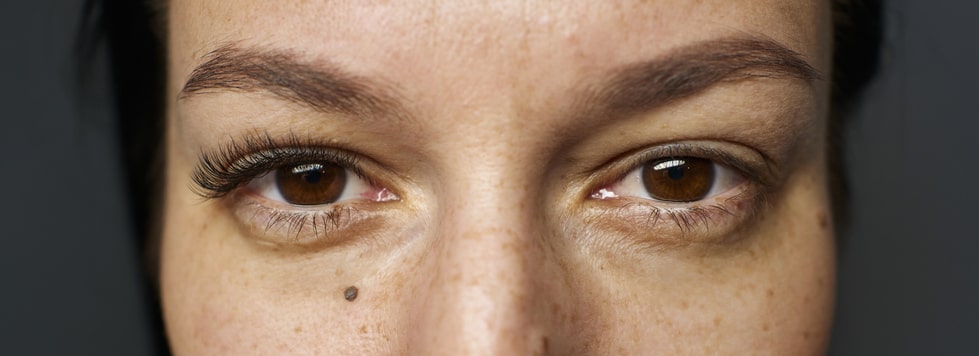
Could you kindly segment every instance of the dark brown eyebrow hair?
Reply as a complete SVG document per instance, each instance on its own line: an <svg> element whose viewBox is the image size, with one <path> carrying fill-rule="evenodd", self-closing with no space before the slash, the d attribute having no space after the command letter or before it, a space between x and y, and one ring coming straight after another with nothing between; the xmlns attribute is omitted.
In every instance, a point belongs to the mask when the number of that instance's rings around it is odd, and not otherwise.
<svg viewBox="0 0 979 356"><path fill-rule="evenodd" d="M729 82L755 78L796 78L810 83L823 77L797 53L770 39L748 38L726 38L696 43L673 51L667 56L628 66L617 71L606 81L594 87L579 103L584 105L583 112L622 115L650 110L669 102L693 95L720 82ZM328 63L307 64L300 61L293 55L287 52L241 49L233 45L226 45L207 54L203 63L194 69L180 94L181 98L194 94L223 90L250 92L263 90L285 99L327 112L337 112L354 116L379 115L410 117L392 92L372 81L351 75Z"/></svg>
<svg viewBox="0 0 979 356"><path fill-rule="evenodd" d="M607 82L601 83L592 90L585 101L587 105L602 113L627 114L646 111L676 100L698 93L720 82L732 82L756 78L766 78L777 79L794 78L810 83L822 79L822 75L799 54L771 39L757 38L725 38L695 44L677 49L664 57L628 66L617 71Z"/></svg>
<svg viewBox="0 0 979 356"><path fill-rule="evenodd" d="M376 115L403 115L404 111L391 91L367 79L354 76L329 63L305 63L298 60L296 55L281 51L254 49L242 49L232 44L217 48L204 56L205 61L194 69L180 93L180 99L192 95L227 90L246 92L266 91L284 99L303 104L324 112L348 114L353 116Z"/></svg>

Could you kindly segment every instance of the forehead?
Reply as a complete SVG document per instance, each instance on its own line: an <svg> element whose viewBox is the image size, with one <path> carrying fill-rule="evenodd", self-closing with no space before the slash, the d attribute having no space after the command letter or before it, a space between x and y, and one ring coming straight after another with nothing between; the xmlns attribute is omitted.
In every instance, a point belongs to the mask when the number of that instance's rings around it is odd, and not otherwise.
<svg viewBox="0 0 979 356"><path fill-rule="evenodd" d="M458 1L225 1L173 0L170 9L171 46L177 53L172 59L172 69L183 79L208 51L230 42L292 51L310 59L325 58L356 73L378 74L397 82L417 82L442 71L458 69L462 76L477 76L481 80L531 82L543 78L563 78L565 72L586 73L590 70L647 59L684 44L719 37L745 35L771 38L800 53L819 69L824 68L828 27L828 2L775 0L709 1Z"/></svg>

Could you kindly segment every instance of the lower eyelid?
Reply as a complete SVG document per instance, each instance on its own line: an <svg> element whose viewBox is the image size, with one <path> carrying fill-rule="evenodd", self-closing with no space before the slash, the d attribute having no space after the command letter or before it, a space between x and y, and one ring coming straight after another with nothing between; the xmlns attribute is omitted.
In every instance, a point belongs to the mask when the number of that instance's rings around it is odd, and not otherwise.
<svg viewBox="0 0 979 356"><path fill-rule="evenodd" d="M229 197L227 203L232 214L243 234L254 239L257 243L279 247L292 246L307 249L317 249L349 243L353 243L364 240L364 232L376 230L376 226L388 218L389 211L363 206L370 203L358 204L354 202L338 203L308 208L293 207L271 201L252 192L241 192Z"/></svg>
<svg viewBox="0 0 979 356"><path fill-rule="evenodd" d="M618 235L618 239L645 245L654 246L694 243L727 243L738 238L734 232L742 226L749 224L764 200L757 187L746 181L730 191L706 200L693 203L667 203L638 198L620 197L603 200L594 199L585 211L588 223L608 232Z"/></svg>

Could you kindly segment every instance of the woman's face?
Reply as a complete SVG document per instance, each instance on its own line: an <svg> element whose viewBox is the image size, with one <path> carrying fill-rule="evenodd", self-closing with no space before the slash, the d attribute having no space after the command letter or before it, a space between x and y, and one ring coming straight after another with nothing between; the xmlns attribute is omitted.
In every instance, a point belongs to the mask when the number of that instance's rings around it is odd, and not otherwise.
<svg viewBox="0 0 979 356"><path fill-rule="evenodd" d="M162 295L169 340L177 354L756 354L807 354L823 352L827 342L834 283L834 247L827 191L825 135L831 31L829 1L541 1L537 2L323 1L222 1L172 0L169 7L167 156L162 248Z"/></svg>

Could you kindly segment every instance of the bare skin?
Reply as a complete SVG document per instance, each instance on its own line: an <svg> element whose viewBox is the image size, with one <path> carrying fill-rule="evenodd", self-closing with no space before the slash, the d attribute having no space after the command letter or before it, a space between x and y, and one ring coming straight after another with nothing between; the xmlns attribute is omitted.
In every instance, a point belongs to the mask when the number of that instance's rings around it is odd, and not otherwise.
<svg viewBox="0 0 979 356"><path fill-rule="evenodd" d="M825 77L830 73L829 2L768 0L724 1L439 2L237 1L172 0L169 9L167 156L162 248L162 294L168 336L175 354L819 354L825 352L833 304L834 248L827 187L825 152L828 82L805 73L751 67L682 94L662 97L664 82L647 78L640 93L622 100L622 80L635 82L642 63L665 63L683 53L699 59L730 44L754 41L784 47ZM332 203L299 206L265 194L262 177L251 177L219 197L193 181L202 156L255 137L352 153L363 176L361 190ZM674 155L707 158L732 178L701 199L681 203L658 200L629 183L636 166L661 157L665 146ZM279 72L264 81L230 70L238 86L193 74L222 52L229 61L312 74L295 78L341 78L373 100L312 101L283 84L289 73ZM676 68L653 65L662 75ZM646 95L660 95L657 100L635 102Z"/></svg>

